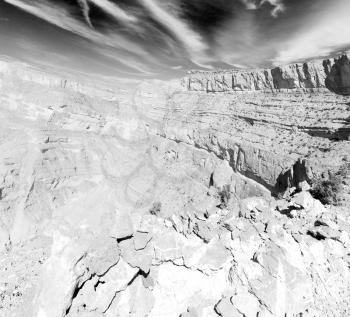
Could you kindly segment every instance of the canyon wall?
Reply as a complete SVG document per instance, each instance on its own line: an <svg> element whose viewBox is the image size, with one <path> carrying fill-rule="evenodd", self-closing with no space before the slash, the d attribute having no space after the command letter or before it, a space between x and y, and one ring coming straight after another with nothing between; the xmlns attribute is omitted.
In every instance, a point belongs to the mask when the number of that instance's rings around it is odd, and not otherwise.
<svg viewBox="0 0 350 317"><path fill-rule="evenodd" d="M271 69L249 70L205 71L190 71L181 83L186 90L193 91L217 92L248 91L263 91L267 92L271 91L294 90L320 90L328 88L337 93L344 94L349 94L350 84L349 61L346 55L333 61L329 60L319 60L276 67ZM328 82L325 81L328 76Z"/></svg>
<svg viewBox="0 0 350 317"><path fill-rule="evenodd" d="M20 317L164 317L281 317L348 316L350 307L349 256L350 240L349 189L350 173L342 169L344 193L337 206L324 205L310 194L310 187L318 177L327 180L330 173L339 171L348 162L350 150L349 131L349 97L337 95L325 89L256 91L228 94L184 90L179 83L158 81L114 83L96 79L92 83L45 72L23 64L4 61L0 69L0 233L1 256L0 269L0 315ZM304 84L318 83L315 68L313 74ZM264 81L264 85L271 85L270 79Z"/></svg>
<svg viewBox="0 0 350 317"><path fill-rule="evenodd" d="M328 89L338 94L345 95L350 95L350 62L346 54L334 60L334 64L329 68L329 69L325 83ZM331 65L330 61L325 61L325 65Z"/></svg>
<svg viewBox="0 0 350 317"><path fill-rule="evenodd" d="M14 85L19 78L21 82L35 84L38 86L47 87L48 89L55 90L65 89L93 97L98 97L102 99L108 99L113 98L113 87L115 87L115 83L111 80L111 82L106 81L102 82L99 78L89 77L83 74L67 74L67 72L62 70L56 70L56 72L50 71L9 59L0 56L0 76L5 79L14 81Z"/></svg>
<svg viewBox="0 0 350 317"><path fill-rule="evenodd" d="M182 85L187 92L174 94L174 103L169 102L167 112L169 119L167 128L165 133L170 135L181 132L179 136L171 136L186 142L194 143L198 147L208 149L229 160L233 169L257 181L276 194L305 180L309 182L325 169L333 169L339 162L334 165L334 159L329 160L327 155L321 154L322 150L331 152L330 157L344 157L343 143L334 141L348 140L350 135L349 106L346 98L333 94L346 95L349 88L348 60L345 55L333 63L329 60L323 61L319 60L302 64L293 64L266 70L214 72L190 72L182 81ZM326 86L333 85L332 93Z"/></svg>

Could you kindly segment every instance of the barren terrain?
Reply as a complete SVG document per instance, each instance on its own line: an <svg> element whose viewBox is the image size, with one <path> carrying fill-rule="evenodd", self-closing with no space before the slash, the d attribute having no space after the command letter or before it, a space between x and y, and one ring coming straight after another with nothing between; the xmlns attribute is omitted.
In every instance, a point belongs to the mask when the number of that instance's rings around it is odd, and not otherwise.
<svg viewBox="0 0 350 317"><path fill-rule="evenodd" d="M181 81L109 82L105 79L97 80L67 78L5 59L0 64L0 272L0 315L20 317L127 317L218 317L275 317L350 316L350 212L350 139L350 101L345 84L332 75L332 64L293 65L279 73L280 83L262 71L236 74L191 73ZM321 202L315 194L316 185L325 183L336 176L339 183L333 200L329 203Z"/></svg>

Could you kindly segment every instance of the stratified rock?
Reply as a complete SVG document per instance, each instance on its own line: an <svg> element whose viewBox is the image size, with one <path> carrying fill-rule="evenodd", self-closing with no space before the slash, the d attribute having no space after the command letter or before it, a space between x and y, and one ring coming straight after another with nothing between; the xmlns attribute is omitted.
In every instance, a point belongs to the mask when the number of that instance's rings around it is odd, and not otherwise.
<svg viewBox="0 0 350 317"><path fill-rule="evenodd" d="M347 55L344 55L335 59L333 64L329 61L324 62L326 66L332 65L330 69L325 82L328 89L338 94L343 95L350 95L350 62Z"/></svg>
<svg viewBox="0 0 350 317"><path fill-rule="evenodd" d="M186 79L188 90L181 89L178 84L153 81L135 84L127 81L117 85L97 78L80 80L46 73L21 64L6 61L0 64L0 245L3 250L0 255L0 315L19 317L158 317L211 317L350 316L350 283L349 279L350 217L348 213L346 159L350 149L348 122L348 97L336 95L324 88L324 77L331 65L324 67L319 61L262 70L192 74ZM341 184L344 188L343 207L324 206L307 192L315 177L333 173L343 176Z"/></svg>
<svg viewBox="0 0 350 317"><path fill-rule="evenodd" d="M234 70L211 72L190 71L184 79L182 83L185 88L192 91L220 92L239 91L270 91L290 89L294 90L298 89L302 90L307 89L322 89L326 87L325 84L326 73L322 61L317 61L300 64L294 64L282 66L271 69L245 71L247 70Z"/></svg>
<svg viewBox="0 0 350 317"><path fill-rule="evenodd" d="M321 90L327 88L332 91L339 94L346 95L350 94L350 73L349 58L344 54L341 58L335 59L333 64L330 60L318 60L310 62L286 65L264 70L226 70L213 72L205 71L190 71L182 82L183 87L191 91L220 92L259 91L269 92L285 90L314 91Z"/></svg>

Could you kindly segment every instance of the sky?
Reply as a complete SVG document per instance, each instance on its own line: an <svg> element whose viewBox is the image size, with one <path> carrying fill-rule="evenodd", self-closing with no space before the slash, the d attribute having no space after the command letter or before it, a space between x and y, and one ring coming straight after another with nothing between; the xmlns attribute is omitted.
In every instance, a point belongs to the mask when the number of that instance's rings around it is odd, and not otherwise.
<svg viewBox="0 0 350 317"><path fill-rule="evenodd" d="M112 76L123 78L170 78L179 76L192 69L260 68L324 57L350 49L350 0L0 0L0 54L12 57L30 63L84 73Z"/></svg>

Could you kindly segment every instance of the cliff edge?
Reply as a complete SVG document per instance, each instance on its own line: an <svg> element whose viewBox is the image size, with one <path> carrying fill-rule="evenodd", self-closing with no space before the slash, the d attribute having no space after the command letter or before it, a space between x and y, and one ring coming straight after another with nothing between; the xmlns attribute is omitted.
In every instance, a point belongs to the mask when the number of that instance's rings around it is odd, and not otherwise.
<svg viewBox="0 0 350 317"><path fill-rule="evenodd" d="M326 76L316 66L294 67L264 72L234 74L249 88L302 86L305 92L284 89L265 94L259 90L236 93L209 93L182 90L178 83L154 81L119 86L93 78L92 84L40 72L26 65L5 62L0 67L0 316L27 317L273 317L329 317L350 316L350 213L350 156L349 97L335 94L327 89L305 87L321 85ZM337 197L333 205L316 199L311 192L318 180L327 185L332 172L342 176L340 186L348 195ZM205 89L224 88L219 82L202 76ZM324 186L320 195L333 188Z"/></svg>
<svg viewBox="0 0 350 317"><path fill-rule="evenodd" d="M318 90L327 88L334 92L347 95L350 94L350 69L348 57L344 55L333 62L329 60L318 60L281 66L270 69L248 70L228 70L211 72L209 71L190 71L182 81L182 85L186 90L191 91L220 92L245 91L260 91L269 92L285 90Z"/></svg>
<svg viewBox="0 0 350 317"><path fill-rule="evenodd" d="M335 59L333 64L328 60L323 62L327 70L329 69L325 83L326 87L333 92L337 94L344 95L350 95L350 63L349 59L347 55L344 55L336 59Z"/></svg>

